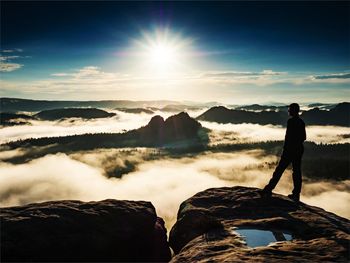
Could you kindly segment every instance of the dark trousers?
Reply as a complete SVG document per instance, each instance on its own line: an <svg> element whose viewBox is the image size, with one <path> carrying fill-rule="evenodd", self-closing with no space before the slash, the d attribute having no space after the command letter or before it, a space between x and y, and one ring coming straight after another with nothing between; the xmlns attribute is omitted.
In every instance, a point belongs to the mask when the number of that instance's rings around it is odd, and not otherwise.
<svg viewBox="0 0 350 263"><path fill-rule="evenodd" d="M291 152L285 151L283 151L283 153L279 162L274 172L272 177L269 182L265 187L264 190L267 191L271 191L275 188L283 173L290 163L292 163L293 171L293 185L294 183L293 195L298 196L300 195L302 183L301 168L301 161L303 153L303 149L299 149L301 150Z"/></svg>

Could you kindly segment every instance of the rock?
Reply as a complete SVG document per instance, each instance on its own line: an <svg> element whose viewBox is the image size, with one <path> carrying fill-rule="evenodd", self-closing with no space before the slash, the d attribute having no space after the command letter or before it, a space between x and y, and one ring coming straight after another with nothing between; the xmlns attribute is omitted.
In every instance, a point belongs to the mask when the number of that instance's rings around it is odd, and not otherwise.
<svg viewBox="0 0 350 263"><path fill-rule="evenodd" d="M164 121L162 117L158 115L154 116L147 125L136 130L137 134L139 134L140 141L147 144L152 145L162 145L170 143L175 143L185 141L188 143L192 143L197 144L203 141L200 136L200 132L202 127L200 123L194 119L190 117L186 112L182 112L171 116Z"/></svg>
<svg viewBox="0 0 350 263"><path fill-rule="evenodd" d="M198 130L202 127L200 123L194 119L190 117L187 113L183 112L180 113L175 115L173 115L166 119L164 123L165 139L168 141L178 140L190 138L196 138L198 135Z"/></svg>
<svg viewBox="0 0 350 263"><path fill-rule="evenodd" d="M0 213L1 219L1 261L8 261L82 261L86 262L129 261L158 261L165 262L170 260L170 252L167 241L166 232L163 220L157 217L154 207L150 202L140 201L121 201L109 199L104 201L92 202L70 201L55 201L32 204L16 207L2 208Z"/></svg>
<svg viewBox="0 0 350 263"><path fill-rule="evenodd" d="M257 189L237 186L232 188L227 187L208 189L195 195L181 204L176 223L171 230L169 242L176 255L171 261L172 262L268 262L348 262L350 253L350 221L319 208L300 203L296 203L284 196L275 194L270 198L261 198ZM249 247L243 237L238 234L235 228L243 229L267 230L279 234L286 233L292 236L292 241L284 241L256 247Z"/></svg>

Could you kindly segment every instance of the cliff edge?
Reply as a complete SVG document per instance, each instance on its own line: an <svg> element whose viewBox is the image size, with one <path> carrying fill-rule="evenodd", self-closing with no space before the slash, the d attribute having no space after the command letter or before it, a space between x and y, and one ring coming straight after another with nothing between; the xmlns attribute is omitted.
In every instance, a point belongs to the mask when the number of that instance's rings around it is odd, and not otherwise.
<svg viewBox="0 0 350 263"><path fill-rule="evenodd" d="M171 230L169 242L176 255L172 258L171 262L285 262L348 262L349 258L350 233L350 221L319 208L300 203L296 203L284 196L275 194L270 198L261 198L257 188L238 187L212 188L199 193L182 203L179 210L177 221Z"/></svg>
<svg viewBox="0 0 350 263"><path fill-rule="evenodd" d="M167 241L166 231L163 220L156 215L155 209L150 202L140 201L124 201L109 199L104 201L92 202L86 202L66 200L31 204L23 206L4 208L0 210L1 226L1 261L9 261L26 262L31 261L54 262L104 262L133 261L166 262L170 260L170 251Z"/></svg>

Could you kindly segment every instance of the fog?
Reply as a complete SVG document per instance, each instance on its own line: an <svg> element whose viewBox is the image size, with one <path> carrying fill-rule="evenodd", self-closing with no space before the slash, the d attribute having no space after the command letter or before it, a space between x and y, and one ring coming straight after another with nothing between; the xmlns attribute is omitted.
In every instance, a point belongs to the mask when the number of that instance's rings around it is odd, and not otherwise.
<svg viewBox="0 0 350 263"><path fill-rule="evenodd" d="M114 110L108 112L113 112L118 115L109 118L89 119L71 118L63 120L53 121L29 120L29 124L4 127L0 127L0 144L21 139L46 137L63 136L78 134L93 133L118 133L139 128L147 124L153 116L160 115L165 118L177 113L167 112L163 112L157 111L152 114L141 113L139 114L126 113L121 111ZM190 111L188 112L190 116L195 117L207 109L201 109L203 110Z"/></svg>
<svg viewBox="0 0 350 263"><path fill-rule="evenodd" d="M168 229L174 224L179 206L183 201L200 191L214 187L241 185L245 186L264 187L273 172L268 164L277 160L275 156L269 156L258 150L229 153L215 153L207 152L193 156L177 158L163 157L154 160L147 158L152 150L144 149L123 152L119 150L112 150L100 150L83 153L47 155L43 157L24 164L13 165L2 162L0 166L0 206L10 206L50 200L74 199L85 200L100 200L108 198L151 201L156 208L158 215L164 218ZM350 218L350 212L347 208L350 201L350 180L337 183L323 182L311 183L305 182L303 186L301 200L309 204L321 207L345 217ZM124 167L127 159L135 164L135 169L120 178L112 178L107 176L109 163L115 161L118 167ZM289 194L292 189L291 171L287 170L275 190L276 193Z"/></svg>
<svg viewBox="0 0 350 263"><path fill-rule="evenodd" d="M241 185L262 188L268 181L278 157L266 154L260 150L220 153L205 152L192 156L173 158L157 149L133 148L131 149L102 149L64 154L47 155L23 164L11 164L0 162L0 206L11 206L50 200L75 199L84 200L100 200L108 198L151 201L156 208L158 215L164 218L168 229L174 224L179 206L183 201L200 191L214 187ZM59 121L31 121L30 125L4 127L0 129L0 143L33 137L61 136L76 134L104 132L120 132L138 128L147 124L153 115L158 114L166 118L175 113L133 114L114 110L116 117L90 120L74 119ZM246 124L223 124L201 121L202 126L210 129L209 136L211 145L254 142L284 139L285 127L270 125ZM339 182L304 182L301 199L305 203L321 207L342 216L350 218L350 210L346 208L350 202L350 180ZM307 126L307 140L319 143L349 143L350 128L331 126ZM291 171L287 170L275 190L277 193L288 194L292 191ZM0 160L11 158L25 154L25 151L34 151L35 149L0 150ZM205 110L189 112L190 116L195 117Z"/></svg>
<svg viewBox="0 0 350 263"><path fill-rule="evenodd" d="M3 143L20 139L61 136L90 133L109 133L113 132L117 133L139 128L147 124L154 115L160 115L166 118L174 114L170 112L162 112L158 111L153 114L134 114L117 111L111 111L117 113L116 117L98 119L84 120L77 118L58 121L45 121L31 120L29 125L19 125L0 128L0 143ZM274 125L244 124L221 124L213 122L200 121L203 127L213 130L209 135L211 144L224 144L266 141L269 140L283 140L285 133L285 127ZM307 126L307 140L319 143L350 143L350 127L328 126ZM188 112L191 117L195 117L201 114L205 109Z"/></svg>
<svg viewBox="0 0 350 263"><path fill-rule="evenodd" d="M147 124L150 119L150 115L146 114L131 114L122 112L118 112L116 117L85 120L77 118L72 118L60 121L49 121L31 120L29 125L19 125L1 128L0 131L0 143L22 139L33 138L48 137L72 135L77 134L111 132L122 132L126 130L135 129Z"/></svg>
<svg viewBox="0 0 350 263"><path fill-rule="evenodd" d="M209 122L201 121L201 125L212 130L209 134L210 141L212 145L221 144L241 143L278 140L284 140L286 128L281 126L273 125L245 124L221 124L213 122ZM306 126L307 140L312 142L328 144L339 143L350 143L350 127L330 126Z"/></svg>

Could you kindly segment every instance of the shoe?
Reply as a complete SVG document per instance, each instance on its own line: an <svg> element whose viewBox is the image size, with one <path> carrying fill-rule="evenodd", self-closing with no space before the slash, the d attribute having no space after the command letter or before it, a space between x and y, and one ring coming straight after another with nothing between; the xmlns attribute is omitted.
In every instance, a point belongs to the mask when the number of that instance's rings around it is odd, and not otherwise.
<svg viewBox="0 0 350 263"><path fill-rule="evenodd" d="M268 198L272 196L272 192L264 189L262 190L261 190L257 193L259 193L261 197L266 198Z"/></svg>
<svg viewBox="0 0 350 263"><path fill-rule="evenodd" d="M300 197L293 194L289 194L288 197L289 198L296 202L299 202L300 201Z"/></svg>

